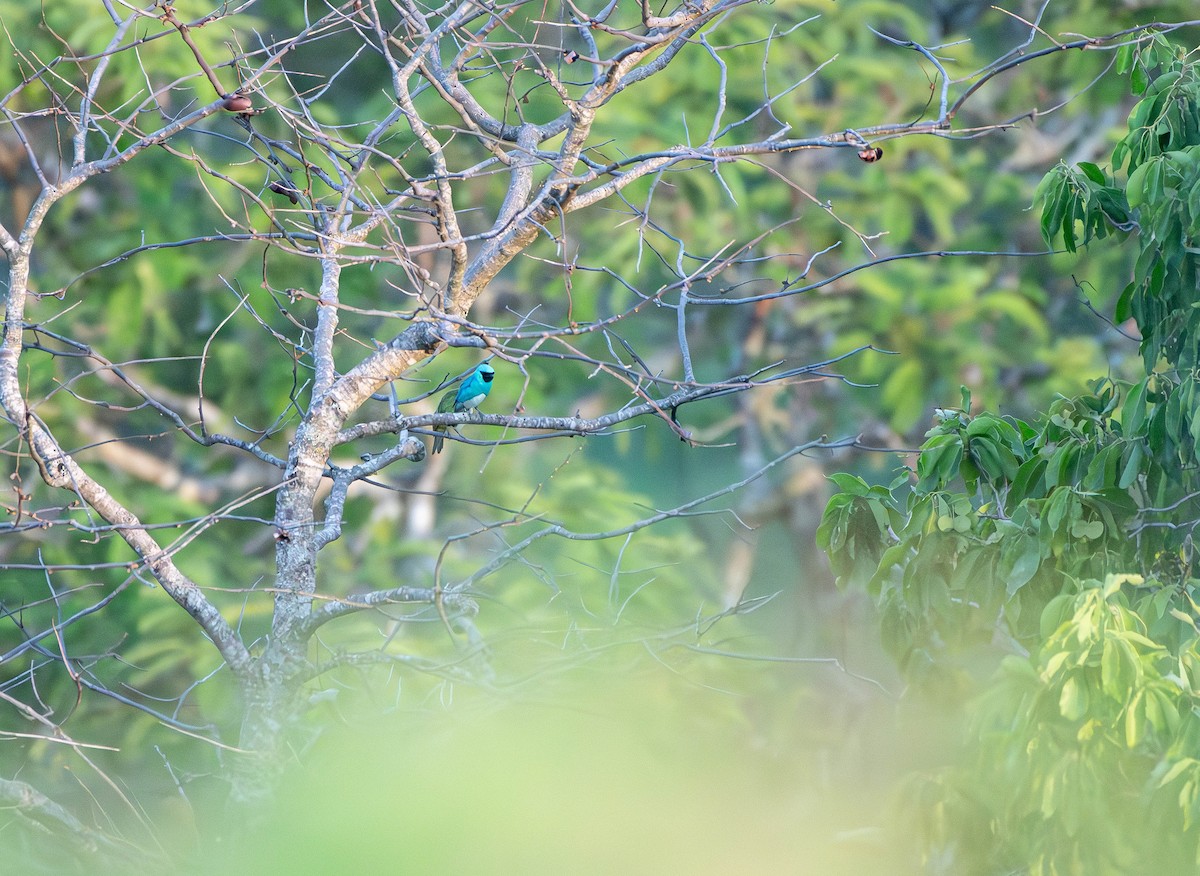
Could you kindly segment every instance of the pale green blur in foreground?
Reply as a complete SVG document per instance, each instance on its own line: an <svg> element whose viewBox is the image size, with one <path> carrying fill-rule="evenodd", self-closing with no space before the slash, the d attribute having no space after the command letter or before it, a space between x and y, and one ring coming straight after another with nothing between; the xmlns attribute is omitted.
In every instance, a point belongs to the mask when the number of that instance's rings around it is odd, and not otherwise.
<svg viewBox="0 0 1200 876"><path fill-rule="evenodd" d="M789 873L812 874L908 872L908 866L891 846L886 823L896 776L923 755L895 736L895 705L881 691L830 666L764 664L687 653L669 668L647 654L615 671L590 666L512 701L459 688L456 702L387 718L369 718L328 733L286 778L276 811L217 870L224 872L311 874Z"/></svg>

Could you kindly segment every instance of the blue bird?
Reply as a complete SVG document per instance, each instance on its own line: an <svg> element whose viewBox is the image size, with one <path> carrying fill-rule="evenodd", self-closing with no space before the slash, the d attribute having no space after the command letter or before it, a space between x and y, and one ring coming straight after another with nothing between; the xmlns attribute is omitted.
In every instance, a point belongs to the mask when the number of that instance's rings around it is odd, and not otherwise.
<svg viewBox="0 0 1200 876"><path fill-rule="evenodd" d="M452 390L443 395L438 406L438 413L457 413L475 409L488 395L491 389L495 373L493 368L484 361L471 372L456 390ZM447 426L436 424L433 428L436 433L432 447L432 454L442 451L444 436Z"/></svg>

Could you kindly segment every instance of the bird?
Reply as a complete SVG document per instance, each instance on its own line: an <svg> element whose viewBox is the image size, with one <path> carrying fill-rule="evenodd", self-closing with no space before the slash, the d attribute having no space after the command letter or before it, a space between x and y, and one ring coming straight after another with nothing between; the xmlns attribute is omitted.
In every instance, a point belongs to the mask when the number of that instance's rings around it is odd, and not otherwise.
<svg viewBox="0 0 1200 876"><path fill-rule="evenodd" d="M491 389L495 373L493 368L485 362L475 368L463 381L456 390L452 390L443 395L438 405L438 413L457 413L475 409L488 395ZM436 425L432 428L437 434L433 438L432 453L438 453L442 450L446 425Z"/></svg>

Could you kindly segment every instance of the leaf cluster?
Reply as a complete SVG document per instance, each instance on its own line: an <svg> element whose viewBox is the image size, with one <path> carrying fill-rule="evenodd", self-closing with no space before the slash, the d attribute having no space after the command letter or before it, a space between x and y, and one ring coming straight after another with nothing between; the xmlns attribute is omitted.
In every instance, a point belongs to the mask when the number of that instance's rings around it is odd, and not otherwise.
<svg viewBox="0 0 1200 876"><path fill-rule="evenodd" d="M1194 61L1157 38L1142 50L1124 49L1118 63L1140 97L1108 171L1090 163L1055 168L1040 185L1042 235L1072 251L1115 233L1138 236L1133 279L1115 307L1118 321L1132 320L1141 332L1144 375L1131 383L1101 377L1085 394L1059 398L1031 421L972 410L966 388L960 409L939 411L911 471L884 488L843 474L817 534L843 584L865 587L880 608L884 641L916 691L972 702L965 762L913 780L908 790L927 855L953 859L960 872L1123 873L1153 868L1184 873L1200 863L1197 696L1200 692L1200 579L1195 575L1193 533L1200 520L1196 474L1200 443L1197 383L1197 195L1200 172L1200 94Z"/></svg>
<svg viewBox="0 0 1200 876"><path fill-rule="evenodd" d="M1171 405L1141 383L1126 389L1104 379L1086 396L1060 399L1035 426L1015 418L958 410L944 411L921 449L910 489L905 475L886 488L843 474L817 534L843 584L866 587L880 608L884 642L916 689L952 699L978 692L972 767L963 767L956 781L1005 788L987 814L998 826L993 840L1009 854L1044 856L1105 854L1118 861L1133 853L1124 834L1101 843L1079 826L1098 815L1080 800L1110 804L1118 786L1155 806L1182 787L1180 758L1200 737L1192 706L1198 693L1200 582L1192 573L1192 530L1200 512L1193 486L1149 435ZM1196 813L1194 788L1167 814L1190 839L1189 854L1200 854L1200 833L1191 832ZM1009 835L1011 819L1036 817L1037 830L1018 843ZM953 831L965 831L977 813L962 807ZM1063 757L1075 764L1061 776ZM1039 749L1018 754L1036 740ZM1088 796L1084 786L1106 791ZM934 808L929 817L950 817Z"/></svg>
<svg viewBox="0 0 1200 876"><path fill-rule="evenodd" d="M1197 288L1197 242L1200 237L1200 75L1194 59L1177 51L1160 36L1138 49L1126 45L1118 56L1118 68L1130 74L1132 91L1142 96L1129 115L1127 132L1113 149L1111 171L1086 162L1070 167L1062 163L1042 181L1036 196L1042 203L1041 230L1048 244L1059 239L1069 252L1114 232L1139 235L1139 252L1132 279L1117 301L1115 317L1120 322L1133 318L1142 332L1142 355L1147 372L1164 369L1185 374L1200 365L1200 324L1193 304Z"/></svg>

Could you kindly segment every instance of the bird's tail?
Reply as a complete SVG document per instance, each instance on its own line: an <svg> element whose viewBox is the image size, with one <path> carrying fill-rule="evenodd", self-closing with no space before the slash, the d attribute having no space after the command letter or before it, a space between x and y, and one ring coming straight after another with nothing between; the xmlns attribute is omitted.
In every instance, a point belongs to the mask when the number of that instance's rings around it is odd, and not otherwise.
<svg viewBox="0 0 1200 876"><path fill-rule="evenodd" d="M444 436L440 432L434 436L431 453L435 454L441 452L444 442Z"/></svg>

